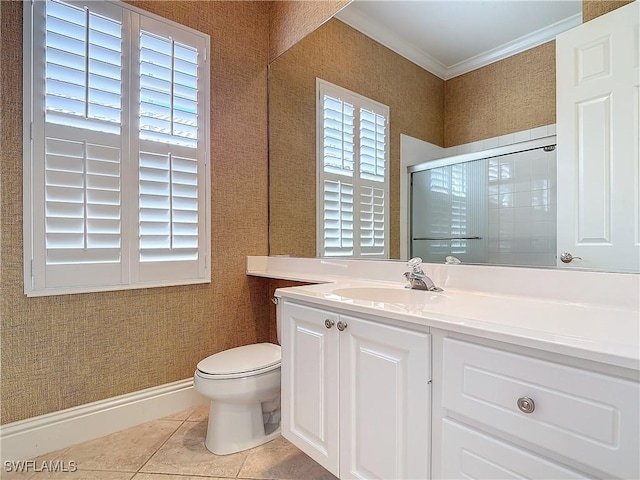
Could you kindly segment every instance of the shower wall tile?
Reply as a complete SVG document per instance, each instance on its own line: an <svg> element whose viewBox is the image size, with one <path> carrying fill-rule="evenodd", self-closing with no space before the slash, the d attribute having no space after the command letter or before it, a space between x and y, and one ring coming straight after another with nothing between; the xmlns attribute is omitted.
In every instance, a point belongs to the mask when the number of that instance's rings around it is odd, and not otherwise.
<svg viewBox="0 0 640 480"><path fill-rule="evenodd" d="M556 181L555 156L537 150L525 154L509 155L488 159L488 261L492 263L530 265L555 265L555 208L556 196L555 191ZM555 132L555 125L551 125L491 139L495 143L504 144L544 137Z"/></svg>
<svg viewBox="0 0 640 480"><path fill-rule="evenodd" d="M543 126L535 128L530 130L530 139L532 140L544 137L548 135L554 135L555 133L555 125L553 125L554 129L553 133L549 133L549 128L552 126Z"/></svg>
<svg viewBox="0 0 640 480"><path fill-rule="evenodd" d="M546 266L555 265L555 257L556 229L555 225L556 177L555 155L551 155L541 150L536 150L531 152L494 157L487 160L487 203L488 207L487 224L486 259L489 263ZM447 156L482 151L523 141L541 138L555 134L556 125L549 125L444 149Z"/></svg>
<svg viewBox="0 0 640 480"><path fill-rule="evenodd" d="M499 145L502 146L510 145L514 143L515 143L514 136L514 134L507 134L499 137L498 136Z"/></svg>
<svg viewBox="0 0 640 480"><path fill-rule="evenodd" d="M524 131L518 132L514 134L514 142L517 143L531 140L531 132L530 130L526 130Z"/></svg>
<svg viewBox="0 0 640 480"><path fill-rule="evenodd" d="M487 139L483 141L483 149L490 149L499 147L500 145L499 137L495 137L493 138Z"/></svg>

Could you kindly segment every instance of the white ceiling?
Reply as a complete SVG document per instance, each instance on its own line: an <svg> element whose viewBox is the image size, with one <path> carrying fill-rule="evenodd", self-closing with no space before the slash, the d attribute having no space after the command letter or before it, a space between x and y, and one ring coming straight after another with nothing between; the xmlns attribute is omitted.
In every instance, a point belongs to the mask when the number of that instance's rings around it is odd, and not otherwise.
<svg viewBox="0 0 640 480"><path fill-rule="evenodd" d="M339 19L388 47L443 79L451 78L549 41L559 33L580 24L582 16L582 0L415 0L411 1L393 0L355 0L336 15Z"/></svg>

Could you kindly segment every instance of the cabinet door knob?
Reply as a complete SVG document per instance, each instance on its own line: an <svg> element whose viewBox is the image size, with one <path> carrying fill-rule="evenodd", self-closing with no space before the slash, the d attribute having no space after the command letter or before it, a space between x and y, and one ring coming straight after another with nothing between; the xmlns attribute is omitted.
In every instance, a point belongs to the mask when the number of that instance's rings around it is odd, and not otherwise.
<svg viewBox="0 0 640 480"><path fill-rule="evenodd" d="M339 331L344 331L347 327L347 323L342 321L340 321L337 323L337 327Z"/></svg>
<svg viewBox="0 0 640 480"><path fill-rule="evenodd" d="M572 260L577 259L582 260L582 258L577 256L573 256L570 252L563 252L560 257L560 260L564 263L570 263Z"/></svg>
<svg viewBox="0 0 640 480"><path fill-rule="evenodd" d="M324 323L326 328L329 329L333 326L335 322L329 319L325 319L325 321Z"/></svg>
<svg viewBox="0 0 640 480"><path fill-rule="evenodd" d="M520 411L526 414L531 414L535 409L535 404L533 400L531 398L527 397L520 397L517 401L517 405Z"/></svg>

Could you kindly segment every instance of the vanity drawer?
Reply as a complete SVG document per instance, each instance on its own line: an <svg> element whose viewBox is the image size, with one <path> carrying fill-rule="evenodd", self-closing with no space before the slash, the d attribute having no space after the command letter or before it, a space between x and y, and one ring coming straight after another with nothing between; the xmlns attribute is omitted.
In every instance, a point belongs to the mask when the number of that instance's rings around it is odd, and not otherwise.
<svg viewBox="0 0 640 480"><path fill-rule="evenodd" d="M586 370L550 362L457 340L445 338L443 348L443 406L454 416L463 416L522 441L524 445L543 449L553 455L560 455L600 471L608 476L640 479L638 453L640 449L639 432L640 385L636 382L621 379Z"/></svg>
<svg viewBox="0 0 640 480"><path fill-rule="evenodd" d="M531 453L476 430L445 419L442 428L442 479L460 479L465 478L482 480L510 478L555 479L582 479L586 476Z"/></svg>

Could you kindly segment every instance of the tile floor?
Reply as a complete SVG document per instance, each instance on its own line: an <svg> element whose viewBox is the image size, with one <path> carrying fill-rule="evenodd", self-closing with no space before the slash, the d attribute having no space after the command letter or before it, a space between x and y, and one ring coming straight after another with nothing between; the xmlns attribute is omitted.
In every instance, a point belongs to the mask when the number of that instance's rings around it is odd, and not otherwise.
<svg viewBox="0 0 640 480"><path fill-rule="evenodd" d="M39 457L33 463L40 471L44 462L57 462L68 467L74 461L78 471L68 473L36 471L18 473L2 471L1 479L40 480L151 480L252 479L295 480L332 480L336 478L282 437L256 448L226 456L217 456L209 452L204 445L207 425L208 405L135 427Z"/></svg>

